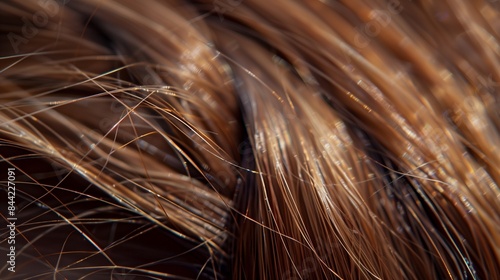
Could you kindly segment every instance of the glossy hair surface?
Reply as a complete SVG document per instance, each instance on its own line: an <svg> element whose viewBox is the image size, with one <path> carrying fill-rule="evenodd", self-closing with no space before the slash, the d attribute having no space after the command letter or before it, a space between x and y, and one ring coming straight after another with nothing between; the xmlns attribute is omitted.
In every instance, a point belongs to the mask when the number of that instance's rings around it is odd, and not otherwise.
<svg viewBox="0 0 500 280"><path fill-rule="evenodd" d="M15 243L7 226L0 229L0 249L4 258L15 245L15 272L4 261L0 266L1 279L500 279L500 83L500 2L455 0L437 1L396 0L294 1L235 0L149 1L60 0L20 1L9 0L0 2L0 144L1 218L8 224L16 216ZM15 214L8 214L8 169L15 170Z"/></svg>

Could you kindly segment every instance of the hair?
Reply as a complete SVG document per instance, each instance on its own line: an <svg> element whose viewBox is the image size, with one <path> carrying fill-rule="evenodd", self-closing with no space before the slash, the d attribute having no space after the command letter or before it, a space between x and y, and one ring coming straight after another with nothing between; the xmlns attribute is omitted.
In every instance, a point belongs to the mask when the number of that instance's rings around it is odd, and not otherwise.
<svg viewBox="0 0 500 280"><path fill-rule="evenodd" d="M15 216L15 228L2 226L0 233L1 255L0 278L9 279L500 279L500 34L500 1L336 0L289 1L241 0L142 1L66 0L0 1L0 168L2 220L9 225Z"/></svg>

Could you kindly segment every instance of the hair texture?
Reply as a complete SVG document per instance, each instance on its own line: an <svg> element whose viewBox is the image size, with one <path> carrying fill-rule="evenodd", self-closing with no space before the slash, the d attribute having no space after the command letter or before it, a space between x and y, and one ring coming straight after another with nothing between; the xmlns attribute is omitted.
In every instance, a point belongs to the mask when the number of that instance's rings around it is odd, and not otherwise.
<svg viewBox="0 0 500 280"><path fill-rule="evenodd" d="M494 0L190 0L113 1L109 0L8 0L0 2L0 143L1 219L8 225L7 169L15 169L15 272L10 271L8 262L0 261L0 279L500 279L500 1ZM0 227L1 260L11 251L9 227Z"/></svg>

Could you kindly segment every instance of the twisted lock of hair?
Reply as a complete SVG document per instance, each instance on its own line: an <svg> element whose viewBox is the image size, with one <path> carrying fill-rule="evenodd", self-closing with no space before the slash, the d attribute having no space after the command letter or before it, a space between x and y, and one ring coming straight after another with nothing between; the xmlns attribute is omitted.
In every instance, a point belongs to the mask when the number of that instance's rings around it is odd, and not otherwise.
<svg viewBox="0 0 500 280"><path fill-rule="evenodd" d="M1 279L461 279L500 279L500 134L498 87L499 73L499 7L497 1L285 1L207 1L203 0L183 1L48 1L5 1L0 4L0 167L16 169L16 198L15 273L4 262L0 270ZM10 252L9 228L0 229L2 256ZM2 178L3 200L7 197L7 180Z"/></svg>

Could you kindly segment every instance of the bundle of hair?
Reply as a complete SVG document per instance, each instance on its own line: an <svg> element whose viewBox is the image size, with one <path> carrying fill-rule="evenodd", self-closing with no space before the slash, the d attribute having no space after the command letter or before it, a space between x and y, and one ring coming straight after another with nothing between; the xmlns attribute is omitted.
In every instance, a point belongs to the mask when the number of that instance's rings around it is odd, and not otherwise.
<svg viewBox="0 0 500 280"><path fill-rule="evenodd" d="M145 1L69 0L0 1L0 144L1 218L16 227L0 227L1 256L0 279L500 279L500 2L495 0L321 0L301 1L279 0L151 0ZM8 183L15 184L15 198Z"/></svg>

